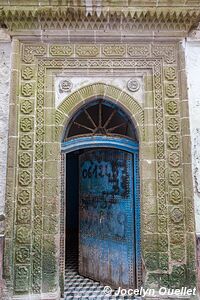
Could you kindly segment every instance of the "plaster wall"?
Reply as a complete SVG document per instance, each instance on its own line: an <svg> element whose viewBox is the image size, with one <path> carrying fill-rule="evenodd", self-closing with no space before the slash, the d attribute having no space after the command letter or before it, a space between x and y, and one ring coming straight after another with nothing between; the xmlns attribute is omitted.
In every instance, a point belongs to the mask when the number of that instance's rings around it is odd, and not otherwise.
<svg viewBox="0 0 200 300"><path fill-rule="evenodd" d="M7 149L8 124L9 102L9 93L10 71L10 64L11 46L10 42L0 42L0 215L4 213L5 194L6 174Z"/></svg>
<svg viewBox="0 0 200 300"><path fill-rule="evenodd" d="M200 235L200 41L187 42L185 46L186 60L187 69L188 85L189 108L190 116L191 137L192 145L192 155L193 177L194 198L195 206L195 211L196 231L197 235Z"/></svg>

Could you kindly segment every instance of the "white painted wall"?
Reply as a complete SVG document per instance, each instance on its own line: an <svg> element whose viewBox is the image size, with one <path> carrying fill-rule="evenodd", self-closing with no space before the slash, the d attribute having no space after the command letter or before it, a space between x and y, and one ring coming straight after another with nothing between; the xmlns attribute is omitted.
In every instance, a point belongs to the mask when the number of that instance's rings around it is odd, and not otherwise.
<svg viewBox="0 0 200 300"><path fill-rule="evenodd" d="M188 82L188 95L189 99L190 121L191 132L192 146L192 153L193 175L194 194L195 208L196 233L200 235L200 40L192 40L187 41L185 45L186 62L186 66Z"/></svg>
<svg viewBox="0 0 200 300"><path fill-rule="evenodd" d="M11 46L11 42L2 42L0 38L0 214L4 213L5 194L6 176L6 172L7 150L7 145L8 125L8 117L9 101L10 67Z"/></svg>

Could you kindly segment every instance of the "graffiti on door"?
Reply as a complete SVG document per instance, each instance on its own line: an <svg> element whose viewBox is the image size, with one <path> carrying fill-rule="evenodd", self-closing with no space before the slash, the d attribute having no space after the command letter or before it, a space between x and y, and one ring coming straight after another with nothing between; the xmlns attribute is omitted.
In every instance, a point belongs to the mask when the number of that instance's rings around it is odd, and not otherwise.
<svg viewBox="0 0 200 300"><path fill-rule="evenodd" d="M80 239L79 243L80 245L79 272L83 275L113 286L114 287L122 286L126 287L134 285L134 271L135 267L134 242L134 222L133 199L133 164L132 155L121 150L103 149L89 151L80 156L79 164L80 168L80 189L79 196L80 206L79 217Z"/></svg>

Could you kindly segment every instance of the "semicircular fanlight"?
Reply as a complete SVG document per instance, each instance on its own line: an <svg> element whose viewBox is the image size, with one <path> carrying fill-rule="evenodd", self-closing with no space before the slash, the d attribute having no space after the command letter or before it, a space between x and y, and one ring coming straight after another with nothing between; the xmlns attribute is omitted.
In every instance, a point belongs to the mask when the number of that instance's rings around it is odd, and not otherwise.
<svg viewBox="0 0 200 300"><path fill-rule="evenodd" d="M104 100L100 100L91 103L85 106L78 111L74 116L70 122L68 127L65 133L64 141L65 141L72 137L77 136L99 135L112 136L125 136L135 140L137 140L136 135L135 129L132 123L127 115L116 105L108 101Z"/></svg>

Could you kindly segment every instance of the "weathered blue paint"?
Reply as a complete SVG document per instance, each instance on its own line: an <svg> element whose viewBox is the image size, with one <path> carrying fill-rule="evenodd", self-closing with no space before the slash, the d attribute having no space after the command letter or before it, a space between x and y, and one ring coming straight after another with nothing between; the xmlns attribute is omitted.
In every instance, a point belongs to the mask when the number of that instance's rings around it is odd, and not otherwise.
<svg viewBox="0 0 200 300"><path fill-rule="evenodd" d="M135 284L135 256L134 219L133 196L133 162L132 155L127 152L115 149L100 149L96 150L92 150L81 155L79 159L80 163L79 168L80 172L79 176L80 180L79 204L80 208L79 221L79 230L80 234L79 245L79 271L83 276L87 276L101 282L117 288L122 287L132 288Z"/></svg>
<svg viewBox="0 0 200 300"><path fill-rule="evenodd" d="M139 147L138 142L125 138L114 137L106 136L100 136L96 135L94 136L89 136L77 138L74 138L66 142L62 142L61 147L61 151L67 153L81 149L92 148L106 147L119 149L127 151L131 153L136 153L139 149Z"/></svg>
<svg viewBox="0 0 200 300"><path fill-rule="evenodd" d="M140 226L141 222L140 217L140 185L139 166L139 155L137 152L133 154L134 164L134 168L133 170L134 174L133 179L134 177L134 196L133 201L134 205L135 225L135 236L136 254L136 279L137 287L140 287L142 283L142 270L141 251L141 231Z"/></svg>
<svg viewBox="0 0 200 300"><path fill-rule="evenodd" d="M109 148L112 152L115 149L123 150L123 155L127 155L131 157L131 166L129 162L129 175L132 193L132 197L130 196L131 209L129 211L130 220L132 220L133 229L132 234L124 237L129 237L132 247L133 252L131 255L134 259L134 265L130 263L129 268L128 277L124 276L120 277L121 282L122 282L120 286L133 287L139 287L141 284L141 251L140 228L140 195L139 172L139 147L138 143L129 139L116 137L95 136L93 137L84 137L72 139L67 142L62 142L62 151L67 153L81 149L96 148L92 151L98 151L98 148ZM101 241L98 248L93 239L89 236L87 236L88 245L92 252L90 252L88 263L90 266L90 270L96 270L96 264L93 259L95 251L99 253L99 261L101 261L101 265L98 270L98 275L95 279L101 278L102 283L108 283L114 286L118 286L116 283L119 279L119 275L113 276L113 282L108 282L105 278L105 257L108 256L108 249L111 249L110 252L116 252L112 245L112 241L113 233L105 230L104 234L109 238L101 240L97 234L97 238ZM113 255L111 265L117 264L118 260L130 262L130 253L127 259L127 248L126 244L118 244L118 252L117 256ZM86 189L88 196L91 191L91 198L94 190L92 181L84 185L81 189ZM107 188L107 192L111 192L111 185L109 191L109 185L102 181L96 180L96 189L98 185L104 187L104 184ZM105 212L101 211L98 213L99 221ZM95 232L99 234L103 231L96 227ZM87 271L85 275L89 277L95 277ZM120 236L120 229L112 225L115 229L116 228L114 232L119 232ZM112 272L110 268L110 275L115 274L116 270ZM119 205L119 208L123 210L124 208ZM92 163L88 161L87 164ZM101 274L102 278L99 277Z"/></svg>

